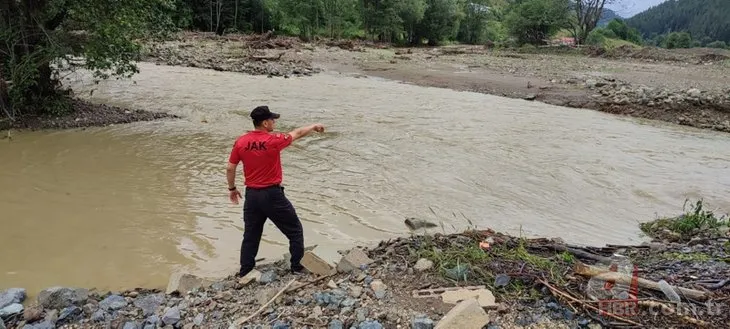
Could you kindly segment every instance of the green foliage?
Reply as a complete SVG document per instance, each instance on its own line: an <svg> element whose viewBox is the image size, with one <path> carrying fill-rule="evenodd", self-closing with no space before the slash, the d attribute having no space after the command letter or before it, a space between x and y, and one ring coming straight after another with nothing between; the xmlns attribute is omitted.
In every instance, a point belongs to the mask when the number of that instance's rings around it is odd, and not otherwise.
<svg viewBox="0 0 730 329"><path fill-rule="evenodd" d="M669 49L680 48L691 48L693 44L692 39L689 33L685 32L671 32L666 38L662 46Z"/></svg>
<svg viewBox="0 0 730 329"><path fill-rule="evenodd" d="M139 71L133 62L139 59L140 39L165 37L174 27L171 14L175 11L174 3L167 0L129 0L121 2L112 0L50 0L46 1L19 2L11 1L5 5L9 15L0 20L0 35L5 42L0 45L0 51L3 55L0 65L0 73L10 78L12 86L7 95L11 109L9 117L25 114L61 114L71 110L64 92L59 92L58 73L62 70L79 66L92 70L97 78L126 77Z"/></svg>
<svg viewBox="0 0 730 329"><path fill-rule="evenodd" d="M526 0L515 2L511 8L505 19L505 24L509 27L509 31L512 36L516 38L519 45L528 44L545 44L548 39L563 28L568 26L568 15L571 3L567 0Z"/></svg>
<svg viewBox="0 0 730 329"><path fill-rule="evenodd" d="M707 47L712 48L724 49L728 49L728 46L726 42L722 41L717 41L713 42L706 44Z"/></svg>
<svg viewBox="0 0 730 329"><path fill-rule="evenodd" d="M690 209L687 211L687 201L684 206L685 212L682 216L671 218L661 218L654 221L640 224L640 227L643 232L652 237L664 237L667 235L674 235L680 239L686 240L699 234L720 235L727 231L730 220L725 216L717 217L713 212L703 209L703 200L698 200L694 205L690 205Z"/></svg>
<svg viewBox="0 0 730 329"><path fill-rule="evenodd" d="M644 12L638 14L627 20L628 25L636 28L645 36L668 34L674 32L685 31L696 39L700 40L700 44L706 44L714 40L730 42L730 1L724 0L675 0L667 1ZM703 39L711 41L702 43Z"/></svg>

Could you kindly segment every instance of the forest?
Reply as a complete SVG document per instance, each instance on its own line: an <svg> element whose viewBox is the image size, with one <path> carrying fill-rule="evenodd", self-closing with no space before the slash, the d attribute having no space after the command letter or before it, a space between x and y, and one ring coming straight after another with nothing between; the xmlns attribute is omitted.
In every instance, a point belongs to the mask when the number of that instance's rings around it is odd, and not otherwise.
<svg viewBox="0 0 730 329"><path fill-rule="evenodd" d="M719 48L724 48L730 41L730 1L726 0L669 0L659 5L653 7L626 20L627 25L638 30L649 44L671 48L685 48L703 46Z"/></svg>

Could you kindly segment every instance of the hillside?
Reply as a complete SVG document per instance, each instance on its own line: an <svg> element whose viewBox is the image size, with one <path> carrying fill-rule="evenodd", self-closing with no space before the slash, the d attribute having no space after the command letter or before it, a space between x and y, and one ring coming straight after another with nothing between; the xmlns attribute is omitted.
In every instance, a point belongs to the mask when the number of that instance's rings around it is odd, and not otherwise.
<svg viewBox="0 0 730 329"><path fill-rule="evenodd" d="M730 1L726 0L669 0L661 4L636 15L626 21L628 25L637 29L646 37L650 37L655 34L662 34L685 31L691 34L692 39L730 42Z"/></svg>
<svg viewBox="0 0 730 329"><path fill-rule="evenodd" d="M614 11L610 9L606 8L604 8L599 21L598 22L598 26L605 26L612 20L616 18L620 19L624 19Z"/></svg>

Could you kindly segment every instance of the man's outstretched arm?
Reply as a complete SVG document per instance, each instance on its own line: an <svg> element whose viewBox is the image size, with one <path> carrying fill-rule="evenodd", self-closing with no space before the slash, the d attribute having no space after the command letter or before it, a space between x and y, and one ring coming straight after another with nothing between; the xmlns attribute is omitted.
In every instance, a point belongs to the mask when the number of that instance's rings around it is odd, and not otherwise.
<svg viewBox="0 0 730 329"><path fill-rule="evenodd" d="M309 134L313 131L319 132L323 132L325 127L321 124L312 124L312 125L301 127L289 132L289 134L292 138L292 141L294 141L305 136Z"/></svg>

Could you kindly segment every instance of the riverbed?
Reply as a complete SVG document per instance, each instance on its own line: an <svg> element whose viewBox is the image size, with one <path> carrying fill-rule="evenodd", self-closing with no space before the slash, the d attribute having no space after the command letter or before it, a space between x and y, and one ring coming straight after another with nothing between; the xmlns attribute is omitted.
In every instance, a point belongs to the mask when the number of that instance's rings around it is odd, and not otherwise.
<svg viewBox="0 0 730 329"><path fill-rule="evenodd" d="M236 272L242 232L241 207L227 201L225 164L234 139L252 127L247 113L255 106L265 104L282 114L277 127L284 131L315 122L324 123L327 131L298 141L282 153L286 191L305 225L305 243L334 255L337 250L409 233L402 220L411 216L444 224L436 230L449 232L473 225L511 233L557 237L576 244L631 244L643 241L636 223L681 212L685 198L704 198L707 204L723 213L730 209L726 194L730 189L730 145L727 134L495 96L412 85L370 77L357 77L330 71L310 77L284 79L143 63L133 81L106 81L95 85L87 75L75 74L66 82L91 100L126 107L169 112L183 118L77 130L14 133L12 141L0 140L1 172L0 289L17 285L28 289L30 294L53 285L93 287L112 290L133 287L164 287L172 270L183 269L202 276L220 277ZM287 252L286 238L270 223L266 226L259 256L272 260Z"/></svg>

